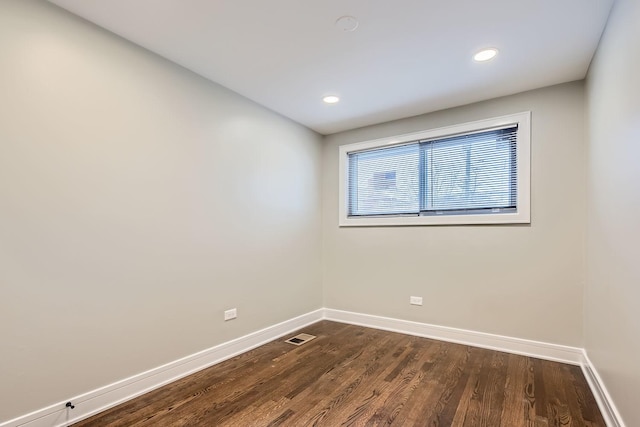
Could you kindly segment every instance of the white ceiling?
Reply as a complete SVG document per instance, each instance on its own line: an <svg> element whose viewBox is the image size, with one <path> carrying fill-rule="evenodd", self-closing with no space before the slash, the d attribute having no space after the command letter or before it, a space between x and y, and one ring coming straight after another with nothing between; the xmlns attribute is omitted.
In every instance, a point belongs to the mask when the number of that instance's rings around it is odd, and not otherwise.
<svg viewBox="0 0 640 427"><path fill-rule="evenodd" d="M326 134L456 106L541 87L584 78L614 0L49 0L56 4L125 38L321 133ZM500 49L499 57L487 63L475 63L471 57L476 51L489 46ZM345 32L333 24L342 15L353 15L360 21L357 31ZM342 99L339 104L327 105L320 100L324 94L338 94Z"/></svg>

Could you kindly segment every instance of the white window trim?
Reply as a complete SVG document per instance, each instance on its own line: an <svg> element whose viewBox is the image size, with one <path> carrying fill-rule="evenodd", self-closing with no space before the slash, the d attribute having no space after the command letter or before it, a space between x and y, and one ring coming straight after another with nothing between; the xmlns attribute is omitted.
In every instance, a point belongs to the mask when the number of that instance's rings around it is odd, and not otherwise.
<svg viewBox="0 0 640 427"><path fill-rule="evenodd" d="M339 226L343 227L356 226L399 226L422 225L458 225L530 223L530 129L531 111L514 114L456 125L345 145L339 147ZM370 149L404 144L420 140L437 138L505 126L518 124L516 152L517 174L517 212L513 213L458 215L450 215L367 217L348 217L348 211L348 153Z"/></svg>

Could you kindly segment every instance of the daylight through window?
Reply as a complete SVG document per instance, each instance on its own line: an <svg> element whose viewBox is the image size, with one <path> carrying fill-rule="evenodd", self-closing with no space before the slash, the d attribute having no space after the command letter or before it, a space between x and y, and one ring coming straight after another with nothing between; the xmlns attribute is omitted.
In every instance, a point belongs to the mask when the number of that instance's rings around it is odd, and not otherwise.
<svg viewBox="0 0 640 427"><path fill-rule="evenodd" d="M342 225L403 225L420 224L528 222L529 138L529 113L525 113L511 117L512 122L504 123L506 118L492 119L500 124L490 127L492 120L462 125L463 132L456 132L456 127L404 136L399 142L375 141L343 147L341 151L341 161L346 177L341 193L344 198ZM416 222L406 218L421 217ZM436 217L450 217L443 221Z"/></svg>

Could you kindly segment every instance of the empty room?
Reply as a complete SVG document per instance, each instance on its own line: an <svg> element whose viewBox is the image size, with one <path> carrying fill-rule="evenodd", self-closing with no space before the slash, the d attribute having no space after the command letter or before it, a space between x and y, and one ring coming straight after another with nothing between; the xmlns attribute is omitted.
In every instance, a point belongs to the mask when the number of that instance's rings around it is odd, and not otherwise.
<svg viewBox="0 0 640 427"><path fill-rule="evenodd" d="M640 427L640 309L640 166L640 1L636 0L297 0L0 0L0 427L134 426L555 426Z"/></svg>

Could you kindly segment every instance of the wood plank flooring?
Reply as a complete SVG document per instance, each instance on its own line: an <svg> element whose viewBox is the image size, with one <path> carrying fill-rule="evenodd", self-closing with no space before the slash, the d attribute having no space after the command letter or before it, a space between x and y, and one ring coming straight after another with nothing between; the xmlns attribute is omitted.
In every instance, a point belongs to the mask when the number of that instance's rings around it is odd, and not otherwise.
<svg viewBox="0 0 640 427"><path fill-rule="evenodd" d="M278 340L173 383L76 424L82 426L379 426L485 426L489 427L606 426L579 367L521 356L327 321L321 321L300 331L317 335L316 339L299 347Z"/></svg>

